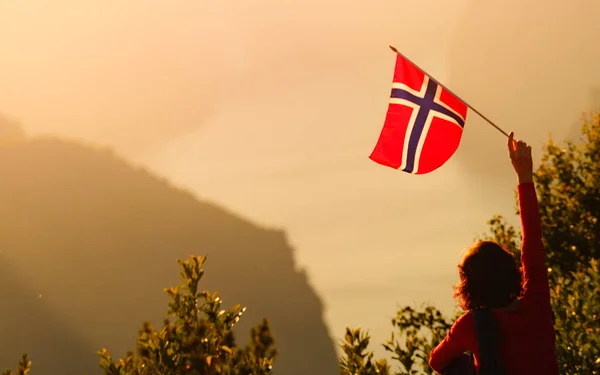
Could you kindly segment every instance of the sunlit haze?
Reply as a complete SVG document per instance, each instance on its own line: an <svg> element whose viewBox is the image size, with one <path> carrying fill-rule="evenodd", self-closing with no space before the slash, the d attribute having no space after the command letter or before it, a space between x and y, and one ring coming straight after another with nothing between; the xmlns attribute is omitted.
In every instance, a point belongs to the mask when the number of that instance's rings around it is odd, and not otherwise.
<svg viewBox="0 0 600 375"><path fill-rule="evenodd" d="M600 56L592 38L599 30L591 16L599 11L594 1L575 1L545 8L539 1L509 2L514 5L485 5L473 0L403 0L213 1L201 0L157 1L1 0L0 5L0 111L20 120L28 134L53 134L113 148L123 156L186 189L262 225L285 229L299 266L306 269L310 280L325 303L325 317L333 340L342 338L346 326L368 328L377 344L389 338L390 318L400 305L432 302L449 312L454 306L452 291L460 252L486 229L486 221L494 214L514 215L514 182L508 161L504 162L505 138L470 111L458 155L435 173L417 177L377 165L368 159L379 134L387 107L395 56L387 45L396 47L507 130L527 138L538 155L550 132L556 141L572 135L580 113L594 105L592 91L600 82ZM507 55L490 57L500 47ZM546 16L526 20L535 11Z"/></svg>

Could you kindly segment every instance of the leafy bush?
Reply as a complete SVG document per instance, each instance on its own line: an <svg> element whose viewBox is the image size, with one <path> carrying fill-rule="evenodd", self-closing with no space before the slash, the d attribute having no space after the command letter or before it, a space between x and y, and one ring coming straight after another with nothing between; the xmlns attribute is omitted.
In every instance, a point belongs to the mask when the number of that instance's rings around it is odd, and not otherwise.
<svg viewBox="0 0 600 375"><path fill-rule="evenodd" d="M24 354L18 364L17 368L16 373L14 372L10 369L5 370L2 374L3 375L26 375L30 372L31 366L31 361L29 361L28 356L27 354Z"/></svg>
<svg viewBox="0 0 600 375"><path fill-rule="evenodd" d="M106 348L99 351L101 367L106 375L266 375L272 374L273 362L278 352L273 348L274 342L268 323L265 319L259 326L251 330L249 344L244 347L237 347L232 329L246 309L237 305L229 309L222 309L222 301L218 294L200 290L199 285L204 273L203 266L207 258L193 256L185 261L177 260L182 269L181 276L184 284L165 290L171 299L167 316L161 329L157 330L148 322L144 323L137 340L136 354L129 352L124 359L114 360ZM30 370L31 364L25 354L17 370L17 375L26 375ZM2 375L13 375L10 369Z"/></svg>

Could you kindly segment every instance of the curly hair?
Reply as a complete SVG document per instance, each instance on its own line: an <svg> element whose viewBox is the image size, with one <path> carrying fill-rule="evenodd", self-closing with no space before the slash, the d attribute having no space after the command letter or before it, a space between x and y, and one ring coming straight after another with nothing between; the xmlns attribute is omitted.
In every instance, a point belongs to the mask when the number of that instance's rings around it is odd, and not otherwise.
<svg viewBox="0 0 600 375"><path fill-rule="evenodd" d="M506 306L520 297L522 292L522 274L512 254L505 250L497 243L490 241L480 241L467 251L458 267L461 282L455 286L454 295L462 309L467 310L478 308L500 308Z"/></svg>

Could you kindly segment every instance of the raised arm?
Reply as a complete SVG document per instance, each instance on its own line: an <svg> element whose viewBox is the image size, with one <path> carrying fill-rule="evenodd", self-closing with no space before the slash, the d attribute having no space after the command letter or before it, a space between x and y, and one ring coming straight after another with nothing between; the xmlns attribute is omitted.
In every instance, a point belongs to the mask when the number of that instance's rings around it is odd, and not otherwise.
<svg viewBox="0 0 600 375"><path fill-rule="evenodd" d="M511 132L508 142L509 155L518 178L518 188L520 215L523 238L521 259L524 273L524 299L526 303L530 302L550 313L550 297L547 268L545 261L540 217L536 192L533 182L533 167L531 149L525 142L515 141Z"/></svg>

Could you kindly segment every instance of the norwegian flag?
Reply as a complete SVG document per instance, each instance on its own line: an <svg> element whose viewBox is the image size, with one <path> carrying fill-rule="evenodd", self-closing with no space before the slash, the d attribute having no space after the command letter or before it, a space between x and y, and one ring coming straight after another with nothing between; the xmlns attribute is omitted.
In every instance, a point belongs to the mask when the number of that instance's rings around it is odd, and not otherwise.
<svg viewBox="0 0 600 375"><path fill-rule="evenodd" d="M440 167L452 156L459 146L467 114L467 105L406 59L401 54L397 53L391 96L383 128L370 159L380 164L412 174L425 174L433 171Z"/></svg>

